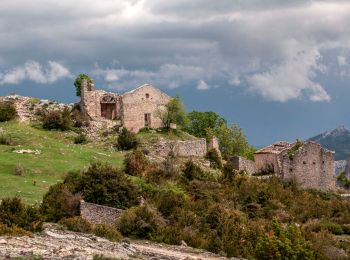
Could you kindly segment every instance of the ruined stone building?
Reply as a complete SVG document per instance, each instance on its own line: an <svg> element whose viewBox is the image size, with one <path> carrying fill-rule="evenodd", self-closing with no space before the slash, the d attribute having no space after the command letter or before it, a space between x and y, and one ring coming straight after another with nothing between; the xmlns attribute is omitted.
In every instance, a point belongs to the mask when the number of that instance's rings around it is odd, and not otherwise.
<svg viewBox="0 0 350 260"><path fill-rule="evenodd" d="M136 132L145 127L154 128L159 128L163 126L161 120L157 115L157 111L163 109L164 107L170 100L169 96L153 86L148 84L143 85L133 90L123 94L112 93L101 90L95 90L93 80L83 80L81 88L81 99L80 104L83 112L93 120L120 120L123 127L124 127L131 131Z"/></svg>
<svg viewBox="0 0 350 260"><path fill-rule="evenodd" d="M284 180L289 180L294 179L304 188L313 188L327 190L335 189L334 160L334 152L324 149L320 144L310 141L301 144L284 142L278 142L258 150L254 155L254 162L245 159L233 158L232 160L237 170L245 170L251 174L264 171L269 172L273 172Z"/></svg>

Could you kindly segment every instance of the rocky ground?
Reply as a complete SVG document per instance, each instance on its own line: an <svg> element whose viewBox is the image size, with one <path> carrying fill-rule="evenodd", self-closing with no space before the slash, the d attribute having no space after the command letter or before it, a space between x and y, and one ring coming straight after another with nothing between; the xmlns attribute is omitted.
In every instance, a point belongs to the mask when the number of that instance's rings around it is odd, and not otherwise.
<svg viewBox="0 0 350 260"><path fill-rule="evenodd" d="M223 259L225 258L201 250L195 249L185 246L173 246L155 243L147 241L131 240L126 240L119 243L114 243L102 238L89 234L84 234L63 230L60 226L52 224L45 224L44 229L40 234L36 234L32 237L0 237L0 259L91 259L95 256L100 256L102 260L107 258L118 259L196 259Z"/></svg>

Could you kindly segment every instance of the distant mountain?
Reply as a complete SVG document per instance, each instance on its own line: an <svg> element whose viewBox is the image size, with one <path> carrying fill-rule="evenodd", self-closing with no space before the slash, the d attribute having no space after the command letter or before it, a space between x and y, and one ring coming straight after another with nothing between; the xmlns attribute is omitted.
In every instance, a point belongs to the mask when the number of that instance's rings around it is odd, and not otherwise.
<svg viewBox="0 0 350 260"><path fill-rule="evenodd" d="M319 143L324 147L330 150L332 150L336 152L335 156L335 160L346 160L350 158L350 131L343 126L342 126L330 131L326 132L316 136L309 139L310 141L314 141Z"/></svg>

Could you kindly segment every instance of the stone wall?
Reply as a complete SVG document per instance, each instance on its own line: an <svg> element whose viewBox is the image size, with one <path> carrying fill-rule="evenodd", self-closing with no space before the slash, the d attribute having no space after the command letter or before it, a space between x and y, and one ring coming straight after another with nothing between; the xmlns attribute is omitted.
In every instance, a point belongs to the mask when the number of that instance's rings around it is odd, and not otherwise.
<svg viewBox="0 0 350 260"><path fill-rule="evenodd" d="M145 127L145 114L150 114L150 125L147 127L154 128L159 128L163 126L161 121L156 112L160 109L164 109L164 106L170 101L170 97L156 88L150 85L143 85L143 86L122 95L122 122L124 127L131 131L136 132Z"/></svg>
<svg viewBox="0 0 350 260"><path fill-rule="evenodd" d="M82 109L82 112L90 116L94 120L103 120L102 114L101 103L105 96L112 97L115 101L112 105L115 112L114 118L121 118L121 97L117 94L108 92L101 90L94 90L93 83L86 80L82 80L81 93L81 98L80 105Z"/></svg>
<svg viewBox="0 0 350 260"><path fill-rule="evenodd" d="M215 149L218 153L221 158L221 154L218 138L214 136L213 136L209 142L208 145L208 151L212 149Z"/></svg>
<svg viewBox="0 0 350 260"><path fill-rule="evenodd" d="M251 160L249 160L240 156L234 156L229 159L229 160L233 165L235 170L240 171L244 171L248 173L249 174L253 174L257 172L257 168L255 162Z"/></svg>
<svg viewBox="0 0 350 260"><path fill-rule="evenodd" d="M93 224L114 224L116 220L120 217L123 212L123 210L105 206L89 203L82 200L80 203L80 213L81 217Z"/></svg>
<svg viewBox="0 0 350 260"><path fill-rule="evenodd" d="M257 171L268 171L272 170L273 172L277 173L281 170L280 169L278 161L278 154L272 153L257 153L259 154L254 154L254 161L256 165Z"/></svg>
<svg viewBox="0 0 350 260"><path fill-rule="evenodd" d="M322 148L320 144L313 142L306 142L299 149L291 159L288 155L288 150L283 151L278 157L280 161L281 169L279 173L284 180L289 180L293 178L304 188L315 188L325 190L330 190L335 189L334 159L334 153Z"/></svg>
<svg viewBox="0 0 350 260"><path fill-rule="evenodd" d="M206 141L204 138L200 139L191 141L168 141L162 140L158 142L152 150L151 153L154 153L154 155L164 157L168 156L170 154L181 157L189 157L193 156L197 157L201 157L205 156L207 152L207 148Z"/></svg>

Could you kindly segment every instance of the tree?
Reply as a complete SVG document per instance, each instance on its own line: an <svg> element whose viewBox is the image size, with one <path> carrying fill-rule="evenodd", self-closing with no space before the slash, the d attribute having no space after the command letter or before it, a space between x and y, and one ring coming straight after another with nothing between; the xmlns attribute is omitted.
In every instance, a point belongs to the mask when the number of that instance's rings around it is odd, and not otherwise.
<svg viewBox="0 0 350 260"><path fill-rule="evenodd" d="M230 129L226 124L222 124L216 132L217 138L218 136L221 151L224 157L236 155L245 157L249 159L253 159L253 155L256 149L249 145L248 141L242 129L237 124L233 124Z"/></svg>
<svg viewBox="0 0 350 260"><path fill-rule="evenodd" d="M186 126L187 122L186 112L183 104L179 96L175 96L177 97L172 98L165 106L163 109L159 109L157 112L158 117L160 118L165 128L170 128L171 123L177 124L177 126L184 127Z"/></svg>
<svg viewBox="0 0 350 260"><path fill-rule="evenodd" d="M79 74L79 76L75 79L74 84L74 85L76 89L76 94L79 98L81 95L81 88L82 80L86 79L87 80L91 80L91 79L88 75L84 74Z"/></svg>
<svg viewBox="0 0 350 260"><path fill-rule="evenodd" d="M203 138L206 137L208 138L207 131L208 133L208 129L212 129L214 132L217 131L222 124L227 124L226 120L214 112L208 111L210 112L206 112L192 111L187 115L189 122L186 128L186 131L191 134L195 136Z"/></svg>

